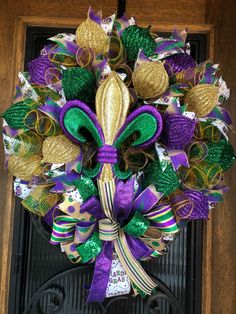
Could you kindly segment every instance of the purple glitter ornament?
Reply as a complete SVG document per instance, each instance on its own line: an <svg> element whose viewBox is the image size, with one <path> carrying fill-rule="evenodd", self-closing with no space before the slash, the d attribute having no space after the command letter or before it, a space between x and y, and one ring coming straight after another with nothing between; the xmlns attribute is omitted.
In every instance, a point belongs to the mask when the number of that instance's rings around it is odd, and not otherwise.
<svg viewBox="0 0 236 314"><path fill-rule="evenodd" d="M164 144L170 148L182 149L188 144L189 144L193 137L196 123L196 121L194 118L193 120L185 116L181 115L174 114L169 116L164 120L163 127L162 139Z"/></svg>
<svg viewBox="0 0 236 314"><path fill-rule="evenodd" d="M178 53L180 54L175 54L165 59L164 64L165 69L170 77L184 70L186 70L190 68L194 68L196 66L196 62L195 61L191 56L186 53Z"/></svg>
<svg viewBox="0 0 236 314"><path fill-rule="evenodd" d="M186 189L182 195L178 195L173 197L171 201L173 205L173 208L175 208L175 214L178 218L183 219L193 220L200 219L207 219L208 217L209 211L208 198L203 192L195 190L190 189ZM183 200L188 200L189 202L182 206L178 208L178 203L183 202Z"/></svg>
<svg viewBox="0 0 236 314"><path fill-rule="evenodd" d="M31 82L44 85L48 85L47 84L45 80L45 74L47 70L51 68L55 68L55 67L50 61L47 56L43 55L42 55L28 63L28 67L31 78Z"/></svg>

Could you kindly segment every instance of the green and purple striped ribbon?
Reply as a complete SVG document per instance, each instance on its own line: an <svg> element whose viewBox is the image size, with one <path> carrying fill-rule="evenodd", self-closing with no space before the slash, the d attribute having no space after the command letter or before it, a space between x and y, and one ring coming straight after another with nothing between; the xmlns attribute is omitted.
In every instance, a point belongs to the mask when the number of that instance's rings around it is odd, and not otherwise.
<svg viewBox="0 0 236 314"><path fill-rule="evenodd" d="M56 245L62 243L69 242L74 240L75 231L75 227L78 222L78 219L70 216L68 216L62 215L64 216L59 216L54 219L51 237L50 242L51 244Z"/></svg>
<svg viewBox="0 0 236 314"><path fill-rule="evenodd" d="M145 217L152 222L152 225L156 227L164 233L175 233L179 231L179 228L176 220L171 207L170 204L166 203L162 203L157 205L152 209L152 210L147 213L144 214Z"/></svg>

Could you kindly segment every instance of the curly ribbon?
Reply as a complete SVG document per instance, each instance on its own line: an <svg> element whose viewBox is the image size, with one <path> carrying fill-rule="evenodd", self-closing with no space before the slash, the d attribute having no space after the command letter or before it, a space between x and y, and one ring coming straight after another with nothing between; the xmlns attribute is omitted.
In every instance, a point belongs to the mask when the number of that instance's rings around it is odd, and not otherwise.
<svg viewBox="0 0 236 314"><path fill-rule="evenodd" d="M56 120L54 120L37 110L31 110L25 115L24 119L24 123L27 128L35 130L37 134L38 134L43 137L52 136L54 136L60 134L61 132L59 124L54 121Z"/></svg>
<svg viewBox="0 0 236 314"><path fill-rule="evenodd" d="M55 45L46 46L47 50L48 59L54 64L65 65L63 66L69 67L73 67L77 65L77 62L74 55L70 53L70 51L63 47L57 44Z"/></svg>
<svg viewBox="0 0 236 314"><path fill-rule="evenodd" d="M78 49L76 53L76 60L80 67L83 67L87 69L91 70L92 66L96 56L94 52L91 48L87 47L82 47Z"/></svg>
<svg viewBox="0 0 236 314"><path fill-rule="evenodd" d="M119 37L113 36L110 39L110 43L108 55L109 61L109 65L110 65L112 69L116 69L118 66L119 65L125 61L126 56L126 52L123 46L122 42Z"/></svg>
<svg viewBox="0 0 236 314"><path fill-rule="evenodd" d="M44 79L46 83L46 84L58 91L61 91L62 88L61 83L61 71L59 69L55 68L50 68L46 70L44 75Z"/></svg>
<svg viewBox="0 0 236 314"><path fill-rule="evenodd" d="M200 162L196 164L198 165L191 165L189 169L185 168L181 168L179 174L181 178L182 182L187 188L200 190L203 189L210 189L221 181L223 169L218 165L216 164L211 164L207 162L203 161Z"/></svg>
<svg viewBox="0 0 236 314"><path fill-rule="evenodd" d="M42 138L32 131L28 131L23 133L22 133L14 137L10 137L6 135L2 136L4 137L4 143L6 151L9 155L16 155L22 157L28 157L34 155L38 155L41 153L42 143Z"/></svg>

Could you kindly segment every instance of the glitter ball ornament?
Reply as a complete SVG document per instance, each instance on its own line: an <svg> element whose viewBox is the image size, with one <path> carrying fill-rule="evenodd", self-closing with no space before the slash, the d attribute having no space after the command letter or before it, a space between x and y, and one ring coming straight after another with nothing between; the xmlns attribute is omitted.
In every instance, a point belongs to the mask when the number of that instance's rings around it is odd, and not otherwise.
<svg viewBox="0 0 236 314"><path fill-rule="evenodd" d="M83 68L78 67L75 67L71 68L66 69L68 70L63 70L62 77L62 86L67 100L71 100L78 99L84 101L90 101L94 98L95 90L95 77L92 72L89 71Z"/></svg>
<svg viewBox="0 0 236 314"><path fill-rule="evenodd" d="M132 80L135 89L138 93L139 96L145 99L158 97L164 93L167 89L169 85L169 78L167 73L162 63L156 62L145 62L136 67L133 73Z"/></svg>
<svg viewBox="0 0 236 314"><path fill-rule="evenodd" d="M81 23L76 32L76 41L79 46L93 49L96 54L100 54L101 53L105 55L107 54L108 49L109 39L107 35L101 27L95 22L88 18L85 22Z"/></svg>
<svg viewBox="0 0 236 314"><path fill-rule="evenodd" d="M196 116L199 118L203 117L210 113L216 105L218 100L219 94L219 88L211 84L201 84L193 87L186 95L184 99L184 102L187 106L187 110L195 112Z"/></svg>
<svg viewBox="0 0 236 314"><path fill-rule="evenodd" d="M151 56L154 53L156 46L155 40L154 40L149 31L149 28L142 28L135 25L132 25L125 29L121 37L122 42L126 50L128 57L129 60L135 60L137 57L139 50L142 49L147 57Z"/></svg>

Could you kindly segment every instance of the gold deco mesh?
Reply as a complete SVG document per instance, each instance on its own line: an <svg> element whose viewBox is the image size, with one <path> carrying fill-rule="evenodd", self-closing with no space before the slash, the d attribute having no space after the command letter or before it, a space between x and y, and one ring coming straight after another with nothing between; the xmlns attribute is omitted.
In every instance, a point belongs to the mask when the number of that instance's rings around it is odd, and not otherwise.
<svg viewBox="0 0 236 314"><path fill-rule="evenodd" d="M167 73L162 63L156 62L144 62L134 70L132 79L134 87L138 93L141 97L146 99L150 98L154 98L161 95L167 90L169 83L169 78Z"/></svg>
<svg viewBox="0 0 236 314"><path fill-rule="evenodd" d="M62 163L66 163L75 160L78 155L79 155L81 150L79 145L77 145L71 142L67 137L63 135L58 135L60 136L55 136L49 137L44 140L42 150L43 158L44 162L59 164Z"/></svg>
<svg viewBox="0 0 236 314"><path fill-rule="evenodd" d="M216 105L217 103L219 91L217 87L210 84L202 84L196 86L191 89L190 90L186 96L185 95L184 101L187 106L187 110L195 112L198 118L203 117L210 113Z"/></svg>

